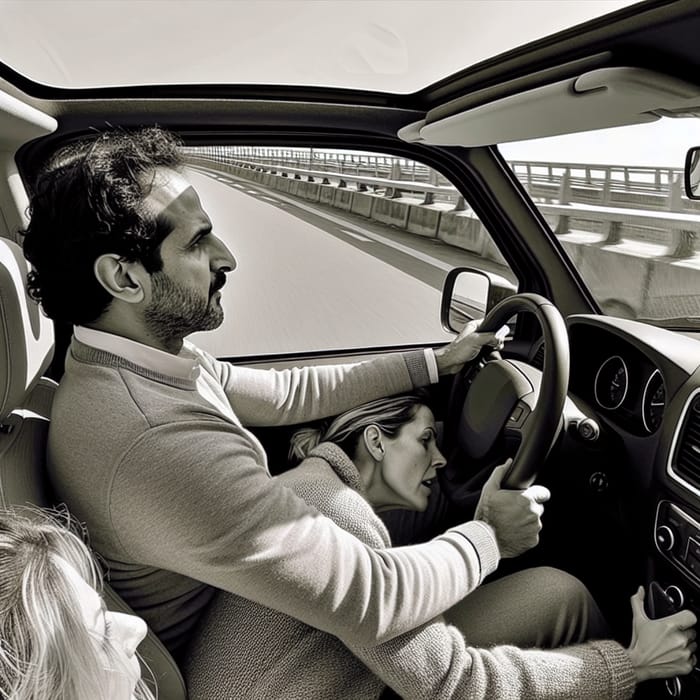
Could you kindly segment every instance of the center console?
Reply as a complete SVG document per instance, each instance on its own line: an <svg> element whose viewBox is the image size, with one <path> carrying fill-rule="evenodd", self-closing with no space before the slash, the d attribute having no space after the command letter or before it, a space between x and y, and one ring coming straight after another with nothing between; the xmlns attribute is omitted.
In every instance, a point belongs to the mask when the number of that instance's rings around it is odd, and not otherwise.
<svg viewBox="0 0 700 700"><path fill-rule="evenodd" d="M700 523L686 509L667 500L663 500L657 505L654 535L656 548L666 565L659 567L656 573L657 579L650 586L664 592L666 613L690 608L700 620ZM683 698L700 698L700 666L696 668L689 676L671 679L664 684L668 696Z"/></svg>

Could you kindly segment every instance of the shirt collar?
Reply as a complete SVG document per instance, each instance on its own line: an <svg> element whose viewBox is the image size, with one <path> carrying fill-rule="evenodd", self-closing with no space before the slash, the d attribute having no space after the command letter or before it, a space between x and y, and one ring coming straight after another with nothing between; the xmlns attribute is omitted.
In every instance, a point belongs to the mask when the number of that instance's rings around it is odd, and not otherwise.
<svg viewBox="0 0 700 700"><path fill-rule="evenodd" d="M188 380L196 379L199 373L199 362L197 357L184 343L182 349L178 355L171 354L118 335L81 326L74 326L74 335L78 341L93 348L119 356L135 364L155 372L162 373L178 378Z"/></svg>

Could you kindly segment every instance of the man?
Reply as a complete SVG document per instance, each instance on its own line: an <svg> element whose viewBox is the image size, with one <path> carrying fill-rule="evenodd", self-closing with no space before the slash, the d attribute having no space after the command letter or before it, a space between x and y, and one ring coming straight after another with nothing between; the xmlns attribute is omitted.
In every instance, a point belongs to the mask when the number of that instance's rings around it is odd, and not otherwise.
<svg viewBox="0 0 700 700"><path fill-rule="evenodd" d="M184 174L178 144L168 133L153 128L133 135L113 130L60 151L37 178L31 199L31 222L25 234L24 251L33 266L28 289L52 319L75 325L64 376L55 399L49 441L49 468L58 494L87 526L95 549L107 560L111 584L148 622L176 657L216 587L289 614L348 643L372 646L426 622L473 591L504 557L515 556L536 544L547 490L536 486L524 492L503 491L494 480L481 498L482 520L463 524L423 545L381 552L368 548L269 477L264 449L247 427L303 423L336 413L379 396L399 393L436 380L438 373L451 373L476 356L484 344L499 344L495 335L466 331L444 348L386 356L359 364L273 371L253 370L219 362L185 340L190 333L218 327L223 318L220 290L237 263L228 248L214 235L211 223ZM589 601L567 583L562 599Z"/></svg>

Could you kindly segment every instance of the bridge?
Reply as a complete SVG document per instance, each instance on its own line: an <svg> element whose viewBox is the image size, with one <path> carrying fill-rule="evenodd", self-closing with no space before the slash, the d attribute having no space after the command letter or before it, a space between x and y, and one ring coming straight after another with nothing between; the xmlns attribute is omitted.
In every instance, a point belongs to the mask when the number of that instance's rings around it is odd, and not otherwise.
<svg viewBox="0 0 700 700"><path fill-rule="evenodd" d="M649 318L700 314L700 251L696 250L700 234L700 202L686 199L683 190L683 172L680 168L515 161L509 164L589 284L604 308L621 315ZM191 162L216 167L236 177L246 179L310 202L317 202L420 235L436 238L502 266L506 262L460 192L437 171L411 160L386 155L358 154L317 149L293 149L239 146L213 146L188 149ZM635 265L635 275L626 281L619 256L625 255L624 266ZM655 292L654 279L672 288Z"/></svg>

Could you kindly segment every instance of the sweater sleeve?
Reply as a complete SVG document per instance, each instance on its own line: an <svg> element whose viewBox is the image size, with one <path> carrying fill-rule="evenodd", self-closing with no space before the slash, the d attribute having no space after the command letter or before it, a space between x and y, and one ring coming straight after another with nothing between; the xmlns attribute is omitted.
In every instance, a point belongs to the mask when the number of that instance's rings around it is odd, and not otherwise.
<svg viewBox="0 0 700 700"><path fill-rule="evenodd" d="M493 697L502 700L518 700L525 697L534 700L628 700L634 692L635 678L629 657L620 645L612 641L598 641L552 650L529 649L524 650L511 646L498 646L488 649L478 649L467 647L460 631L438 618L414 631L372 648L348 645L349 649L372 671L406 700L442 700L453 699L488 700Z"/></svg>
<svg viewBox="0 0 700 700"><path fill-rule="evenodd" d="M368 361L351 364L314 366L281 370L244 368L207 358L208 367L218 377L236 414L245 426L289 425L337 414L367 401L407 391L429 383L429 374L423 351L383 355Z"/></svg>
<svg viewBox="0 0 700 700"><path fill-rule="evenodd" d="M631 697L635 684L630 658L621 646L612 641L596 642L554 650L522 650L512 646L497 646L490 649L467 648L462 632L439 617L424 625L379 645L370 647L345 643L349 650L379 678L406 700L488 700L495 697L501 700L624 700ZM382 536L383 526L361 495L340 483L338 478L322 472L317 465L325 463L311 456L300 467L277 477L322 512L366 543L380 546L387 540Z"/></svg>
<svg viewBox="0 0 700 700"><path fill-rule="evenodd" d="M375 550L355 538L268 476L243 428L204 418L194 421L168 423L146 430L121 457L110 489L110 518L125 557L159 568L173 571L244 597L287 614L340 638L344 643L374 645L422 624L458 602L498 565L498 550L492 531L481 523L466 523L425 544L391 550Z"/></svg>

